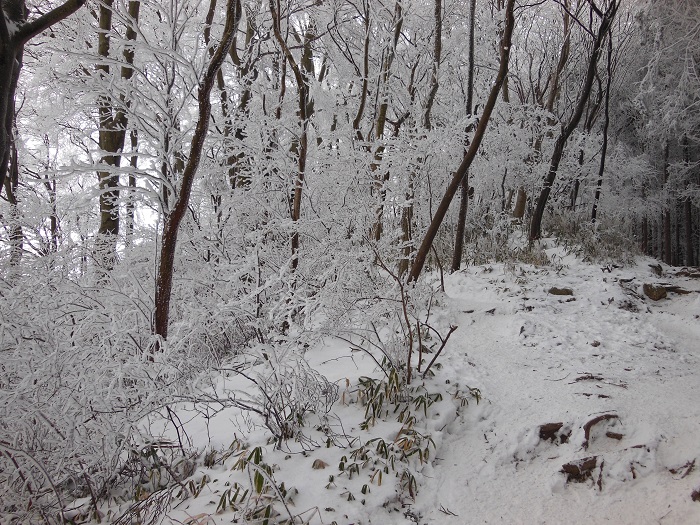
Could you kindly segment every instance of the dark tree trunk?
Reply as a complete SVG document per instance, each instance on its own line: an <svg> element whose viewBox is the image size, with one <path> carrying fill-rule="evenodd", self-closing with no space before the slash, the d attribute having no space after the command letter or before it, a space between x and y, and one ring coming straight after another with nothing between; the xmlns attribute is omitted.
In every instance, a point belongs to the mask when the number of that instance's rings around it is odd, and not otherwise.
<svg viewBox="0 0 700 525"><path fill-rule="evenodd" d="M153 332L163 340L167 340L172 287L173 269L179 227L187 209L194 179L199 165L211 115L211 102L210 97L217 73L221 67L233 41L241 16L241 7L240 0L227 0L225 29L218 47L211 58L206 71L199 84L198 97L199 115L190 148L188 159L182 175L182 185L170 213L165 218L161 243L160 259L156 281L154 323ZM159 349L161 344L157 343L153 349Z"/></svg>
<svg viewBox="0 0 700 525"><path fill-rule="evenodd" d="M690 197L686 196L683 201L683 220L685 255L685 266L692 266L694 263L694 248L692 240L693 223L692 216L692 205ZM690 151L688 138L686 133L683 138L683 146L684 164L686 169L689 169L690 165ZM687 174L688 178L688 182L685 187L688 188L690 184L690 174Z"/></svg>
<svg viewBox="0 0 700 525"><path fill-rule="evenodd" d="M24 236L21 224L21 216L16 191L18 187L18 174L19 170L17 153L15 143L11 144L10 176L5 179L5 186L8 203L10 204L9 223L10 265L15 267L19 266L23 255Z"/></svg>
<svg viewBox="0 0 700 525"><path fill-rule="evenodd" d="M308 152L309 98L309 80L308 75L313 74L305 68L313 68L312 62L310 59L305 63L302 56L302 63L298 64L282 34L280 15L277 11L274 0L270 0L269 4L272 17L274 35L294 75L297 86L299 130L299 136L292 148L297 158L297 173L294 179L294 183L290 214L295 226L291 239L291 267L294 272L297 268L299 261L299 235L296 224L301 219L301 205L306 169L306 164ZM312 38L311 34L307 33L305 39L307 47ZM310 47L306 51L310 54Z"/></svg>
<svg viewBox="0 0 700 525"><path fill-rule="evenodd" d="M541 229L544 213L559 167L567 140L579 124L590 95L595 77L600 51L618 7L618 0L614 0L606 12L602 16L601 22L597 33L589 60L585 80L578 99L575 110L570 120L566 125L562 125L561 131L556 141L548 172L544 180L543 187L537 201L530 228L529 237L531 241L541 238Z"/></svg>
<svg viewBox="0 0 700 525"><path fill-rule="evenodd" d="M382 69L380 73L381 86L377 88L382 94L382 98L377 115L374 134L377 140L382 140L386 124L388 108L388 85L392 65L396 55L396 48L400 38L403 25L403 10L401 1L396 1L394 8L394 28L393 39L387 52L386 57L382 62ZM376 211L376 219L372 231L372 237L376 242L380 241L383 234L383 220L386 197L386 185L390 178L390 174L387 170L383 175L377 174L375 178L375 185L379 194L379 204ZM384 145L380 144L375 153L371 168L373 172L379 171L383 157Z"/></svg>
<svg viewBox="0 0 700 525"><path fill-rule="evenodd" d="M124 149L128 119L126 112L131 103L122 95L118 101L110 96L103 96L98 99L99 125L99 144L101 151L106 152L101 159L101 163L107 169L100 169L97 173L100 192L99 202L100 220L96 250L101 261L107 269L111 268L116 257L116 244L120 229L119 204L119 169L121 162L121 155ZM113 68L109 66L113 10L113 0L105 0L100 4L99 15L98 53L102 61L96 68L99 76L108 80ZM126 32L127 41L135 41L137 33L134 27L139 18L140 2L131 0L128 8L129 22ZM121 78L128 81L133 75L134 48L126 46L123 52L124 63L120 71Z"/></svg>
<svg viewBox="0 0 700 525"><path fill-rule="evenodd" d="M138 146L138 134L136 130L132 130L130 134L130 141L132 154L130 160L130 166L131 170L128 177L129 194L126 205L127 231L127 243L130 243L134 233L135 224L136 196L136 177L135 173L138 167L138 156L137 152Z"/></svg>
<svg viewBox="0 0 700 525"><path fill-rule="evenodd" d="M591 219L592 224L595 225L597 218L597 214L603 182L608 144L608 134L610 118L609 112L610 92L612 80L612 53L613 49L612 38L612 31L610 30L608 34L607 61L607 74L605 96L603 133L603 139L597 184L595 193Z"/></svg>
<svg viewBox="0 0 700 525"><path fill-rule="evenodd" d="M452 264L451 268L453 272L460 269L463 256L463 248L465 239L466 217L468 209L469 179L468 169L467 169L461 182L460 203L453 255ZM471 0L470 5L470 25L469 48L469 62L466 109L468 115L472 116L473 108L474 72L475 24L475 16L476 0ZM470 125L465 131L467 137L474 127ZM505 84L503 89L508 90ZM505 83L507 76L504 80Z"/></svg>
<svg viewBox="0 0 700 525"><path fill-rule="evenodd" d="M670 200L666 204L666 209L663 214L662 220L663 230L663 259L666 264L672 265L672 239L671 216L670 206L672 205ZM664 158L663 174L664 178L664 185L668 185L669 174L669 143L667 139L664 144L663 158Z"/></svg>
<svg viewBox="0 0 700 525"><path fill-rule="evenodd" d="M452 201L474 159L485 134L488 122L497 100L507 73L511 46L512 35L515 24L514 9L515 0L508 0L505 16L506 22L500 47L500 63L498 73L471 143L462 162L454 174L438 207L420 246L408 277L409 282L417 280L422 271L430 249Z"/></svg>

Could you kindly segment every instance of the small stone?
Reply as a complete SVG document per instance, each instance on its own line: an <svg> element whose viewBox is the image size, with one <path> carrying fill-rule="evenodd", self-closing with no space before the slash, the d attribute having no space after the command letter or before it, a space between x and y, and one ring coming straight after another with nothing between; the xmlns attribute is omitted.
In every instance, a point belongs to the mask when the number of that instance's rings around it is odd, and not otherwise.
<svg viewBox="0 0 700 525"><path fill-rule="evenodd" d="M551 287L548 291L549 294L554 295L566 295L570 296L574 295L573 289L569 288L565 288Z"/></svg>
<svg viewBox="0 0 700 525"><path fill-rule="evenodd" d="M540 439L554 441L557 436L557 432L563 427L563 422L559 422L557 423L552 423L544 424L539 427L539 435Z"/></svg>
<svg viewBox="0 0 700 525"><path fill-rule="evenodd" d="M313 470L314 469L325 469L328 465L327 463L320 459L315 459L312 465Z"/></svg>
<svg viewBox="0 0 700 525"><path fill-rule="evenodd" d="M582 482L590 478L591 478L592 472L597 466L597 457L593 456L568 463L562 466L561 472L567 474L567 482Z"/></svg>
<svg viewBox="0 0 700 525"><path fill-rule="evenodd" d="M654 274L658 276L661 276L663 272L662 268L660 264L649 264L649 266Z"/></svg>
<svg viewBox="0 0 700 525"><path fill-rule="evenodd" d="M665 288L661 286L645 283L643 286L643 291L646 296L655 301L663 299L667 297L667 292Z"/></svg>
<svg viewBox="0 0 700 525"><path fill-rule="evenodd" d="M539 430L539 436L541 440L548 440L554 443L558 439L560 443L567 443L572 431L567 428L562 431L563 423L561 422L556 423L551 423L540 425Z"/></svg>

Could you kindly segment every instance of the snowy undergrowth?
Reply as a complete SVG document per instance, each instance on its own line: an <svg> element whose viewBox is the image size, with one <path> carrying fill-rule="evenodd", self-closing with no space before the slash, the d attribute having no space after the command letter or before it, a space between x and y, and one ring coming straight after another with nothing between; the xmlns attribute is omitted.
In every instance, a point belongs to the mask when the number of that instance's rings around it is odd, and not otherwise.
<svg viewBox="0 0 700 525"><path fill-rule="evenodd" d="M370 298L337 304L322 310L309 328L292 327L291 335L244 347L222 361L216 369L193 377L185 388L173 393L167 405L140 418L137 434L147 436L119 458L124 483L115 483L99 502L97 516L113 523L206 523L240 521L248 523L375 523L377 511L405 519L441 447L444 430L464 408L479 401L479 391L460 381L443 381L440 356L453 330L450 313L441 304L445 295L434 291L437 285L400 289L390 283ZM62 516L77 523L95 517L93 496L89 495L72 501ZM413 342L412 381L407 385L408 340Z"/></svg>
<svg viewBox="0 0 700 525"><path fill-rule="evenodd" d="M191 375L187 387L159 391L160 408L133 414L136 430L114 469L122 478L98 504L102 523L335 523L339 524L472 523L560 523L563 515L572 522L695 523L700 517L700 505L691 499L700 488L698 471L700 414L693 397L700 387L698 344L700 337L700 282L664 267L664 276L654 275L648 258L630 265L590 264L550 240L540 247L551 263L539 266L515 262L475 266L445 277L445 293L439 292L439 277L408 293L391 286L355 297L372 297L317 310L315 320L283 337L248 346L219 362L216 369ZM87 494L69 504L64 516L77 524L89 519L93 497ZM672 290L664 300L654 302L644 295L643 284L658 283ZM406 386L407 317L414 341L411 384Z"/></svg>

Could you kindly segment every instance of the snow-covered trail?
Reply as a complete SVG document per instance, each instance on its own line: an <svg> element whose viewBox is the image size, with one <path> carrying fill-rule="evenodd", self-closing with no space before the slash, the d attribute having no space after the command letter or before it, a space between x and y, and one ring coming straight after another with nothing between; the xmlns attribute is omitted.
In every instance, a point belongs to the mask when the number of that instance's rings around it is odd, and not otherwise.
<svg viewBox="0 0 700 525"><path fill-rule="evenodd" d="M483 401L466 409L463 420L449 426L432 478L423 488L415 505L421 524L524 523L595 523L638 524L653 523L700 524L700 502L692 502L691 494L700 484L700 294L674 295L656 303L624 290L619 280L630 280L625 287L633 291L644 282L658 281L644 264L632 269L604 272L598 267L581 264L572 259L560 271L528 269L474 268L447 278L448 307L454 311L459 329L442 364L453 381L482 389ZM561 466L575 460L596 456L596 466L582 483L567 482ZM571 432L565 443L540 439L540 424L564 423L558 434ZM700 290L699 280L673 278L673 282L689 290ZM585 424L606 413L611 418L590 426L588 448L584 448ZM574 296L548 294L551 286L572 288Z"/></svg>

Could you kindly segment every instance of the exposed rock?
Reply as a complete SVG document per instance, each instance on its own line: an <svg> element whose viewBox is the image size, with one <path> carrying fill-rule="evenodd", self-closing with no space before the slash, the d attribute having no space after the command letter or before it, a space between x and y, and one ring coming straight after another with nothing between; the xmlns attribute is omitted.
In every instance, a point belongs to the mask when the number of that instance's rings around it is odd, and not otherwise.
<svg viewBox="0 0 700 525"><path fill-rule="evenodd" d="M548 291L549 294L554 295L566 295L571 296L575 294L571 288L567 288L551 287Z"/></svg>
<svg viewBox="0 0 700 525"><path fill-rule="evenodd" d="M544 424L539 427L539 435L540 439L553 442L558 439L560 443L567 443L572 431L570 429L566 429L560 432L563 426L562 422L557 423L552 423Z"/></svg>
<svg viewBox="0 0 700 525"><path fill-rule="evenodd" d="M620 433L610 432L606 432L606 436L611 439L614 439L619 441L623 439L624 435Z"/></svg>
<svg viewBox="0 0 700 525"><path fill-rule="evenodd" d="M700 268L684 268L676 273L677 276L693 278L700 278Z"/></svg>
<svg viewBox="0 0 700 525"><path fill-rule="evenodd" d="M590 433L593 426L600 422L608 420L619 419L619 417L615 414L602 414L590 420L583 426L584 432L584 441L582 445L584 449L588 447L589 442L590 438Z"/></svg>
<svg viewBox="0 0 700 525"><path fill-rule="evenodd" d="M567 475L567 482L583 482L592 477L592 473L597 465L597 456L593 456L591 457L579 459L563 465L561 471Z"/></svg>
<svg viewBox="0 0 700 525"><path fill-rule="evenodd" d="M643 286L643 291L646 296L655 301L661 300L667 297L667 293L666 288L662 286L645 283Z"/></svg>
<svg viewBox="0 0 700 525"><path fill-rule="evenodd" d="M312 467L314 469L325 469L328 465L329 464L320 459L317 459L313 462Z"/></svg>
<svg viewBox="0 0 700 525"><path fill-rule="evenodd" d="M691 497L692 501L699 502L700 502L700 489L699 489L692 491Z"/></svg>

